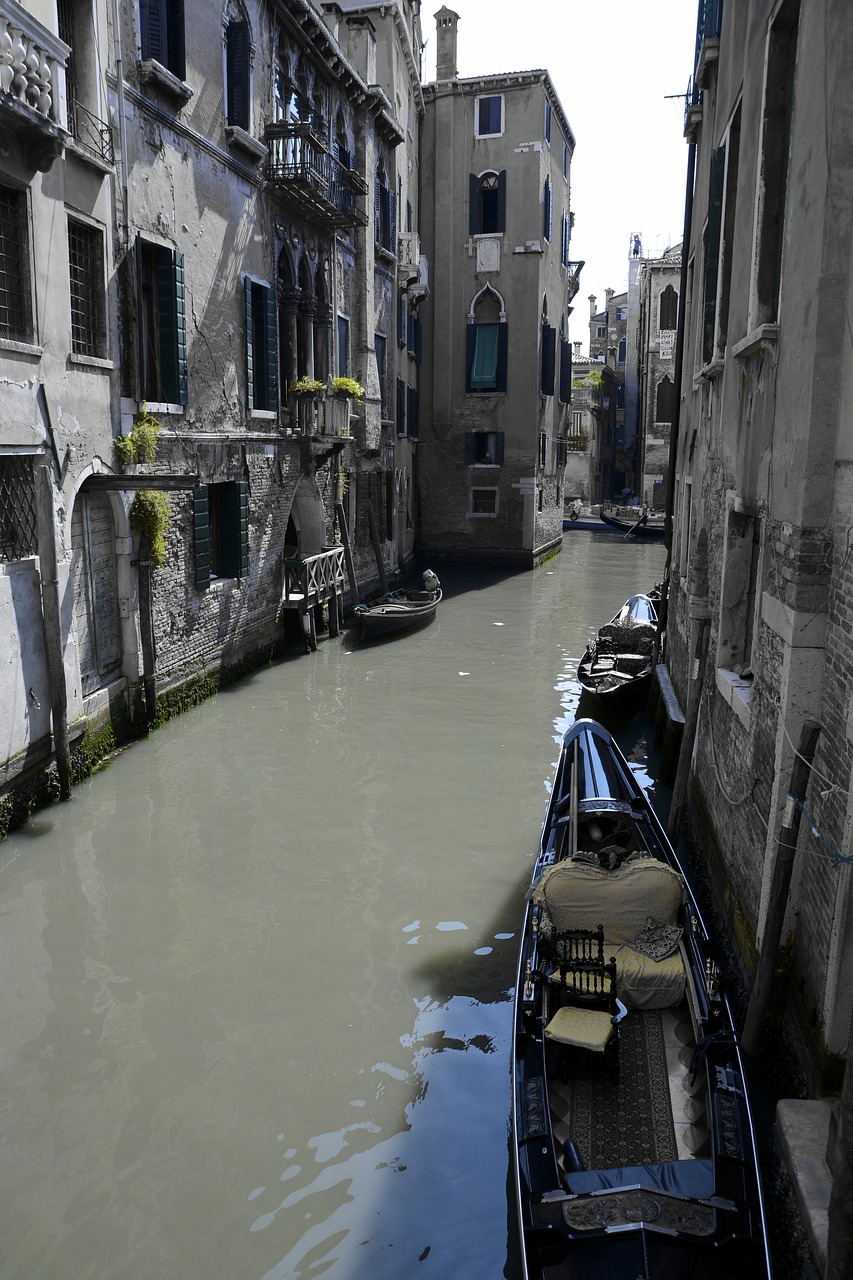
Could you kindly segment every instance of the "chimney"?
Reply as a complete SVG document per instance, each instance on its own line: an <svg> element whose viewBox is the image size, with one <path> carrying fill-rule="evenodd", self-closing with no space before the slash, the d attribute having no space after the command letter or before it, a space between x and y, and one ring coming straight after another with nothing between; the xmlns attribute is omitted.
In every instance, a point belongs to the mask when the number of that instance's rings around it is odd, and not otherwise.
<svg viewBox="0 0 853 1280"><path fill-rule="evenodd" d="M596 301L597 303L596 295L589 295L590 313L590 319L596 314Z"/></svg>
<svg viewBox="0 0 853 1280"><path fill-rule="evenodd" d="M574 341L572 345L573 347L573 359L576 361L580 361L581 357L581 345L582 345L580 341Z"/></svg>
<svg viewBox="0 0 853 1280"><path fill-rule="evenodd" d="M615 291L611 288L605 288L605 305L606 309L609 308L612 299L615 295Z"/></svg>
<svg viewBox="0 0 853 1280"><path fill-rule="evenodd" d="M437 60L436 77L437 81L452 80L458 78L457 59L457 24L460 16L445 6L435 14L437 30Z"/></svg>

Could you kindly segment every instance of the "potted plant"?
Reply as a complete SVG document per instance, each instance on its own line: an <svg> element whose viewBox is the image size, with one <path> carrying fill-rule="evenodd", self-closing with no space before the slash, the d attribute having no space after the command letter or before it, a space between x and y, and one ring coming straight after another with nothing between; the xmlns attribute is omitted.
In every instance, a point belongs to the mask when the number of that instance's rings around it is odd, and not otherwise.
<svg viewBox="0 0 853 1280"><path fill-rule="evenodd" d="M322 381L303 375L292 384L290 392L297 400L297 417L299 428L302 433L311 433L316 427L316 416L315 405L320 398L325 396L326 386Z"/></svg>
<svg viewBox="0 0 853 1280"><path fill-rule="evenodd" d="M326 428L333 434L340 436L347 436L349 432L350 401L354 400L361 405L366 389L355 379L345 376L340 376L331 380L331 395L326 404Z"/></svg>
<svg viewBox="0 0 853 1280"><path fill-rule="evenodd" d="M360 404L363 400L365 393L365 387L356 380L347 376L340 376L332 379L332 391L335 396L347 399L354 399Z"/></svg>
<svg viewBox="0 0 853 1280"><path fill-rule="evenodd" d="M319 398L325 390L325 384L321 381L303 375L294 382L291 388L291 393L298 398L315 399Z"/></svg>

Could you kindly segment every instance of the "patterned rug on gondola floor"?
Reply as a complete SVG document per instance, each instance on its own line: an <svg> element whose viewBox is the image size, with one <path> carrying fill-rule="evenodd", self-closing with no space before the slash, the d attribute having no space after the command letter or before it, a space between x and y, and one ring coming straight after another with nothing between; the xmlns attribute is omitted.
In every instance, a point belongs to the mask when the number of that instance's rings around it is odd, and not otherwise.
<svg viewBox="0 0 853 1280"><path fill-rule="evenodd" d="M618 1085L606 1071L593 1071L572 1077L568 1085L561 1088L558 1081L551 1096L552 1114L555 1118L554 1133L559 1148L569 1137L573 1138L588 1168L609 1168L678 1159L678 1154L672 1114L662 1017L658 1010L632 1010L621 1024L619 1050L620 1068Z"/></svg>

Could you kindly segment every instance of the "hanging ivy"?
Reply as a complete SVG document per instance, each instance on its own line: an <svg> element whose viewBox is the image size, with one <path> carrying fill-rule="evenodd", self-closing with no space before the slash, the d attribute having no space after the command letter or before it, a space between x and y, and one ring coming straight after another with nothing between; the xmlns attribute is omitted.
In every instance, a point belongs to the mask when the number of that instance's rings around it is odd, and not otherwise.
<svg viewBox="0 0 853 1280"><path fill-rule="evenodd" d="M154 463L157 453L157 437L161 427L159 419L148 411L147 406L135 417L131 434L118 436L114 441L114 447L120 465L123 471L129 465L140 463Z"/></svg>
<svg viewBox="0 0 853 1280"><path fill-rule="evenodd" d="M149 545L152 564L162 568L166 562L166 538L171 522L171 506L168 498L161 490L142 490L136 494L130 509L130 525L134 531L146 537Z"/></svg>

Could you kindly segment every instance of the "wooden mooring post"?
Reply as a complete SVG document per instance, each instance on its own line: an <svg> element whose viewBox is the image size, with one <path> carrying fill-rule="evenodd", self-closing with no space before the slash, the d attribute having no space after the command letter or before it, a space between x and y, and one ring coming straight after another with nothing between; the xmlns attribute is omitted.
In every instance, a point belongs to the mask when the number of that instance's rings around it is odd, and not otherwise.
<svg viewBox="0 0 853 1280"><path fill-rule="evenodd" d="M68 728L67 695L64 664L53 495L53 481L48 465L41 465L34 468L38 551L45 647L50 689L53 744L59 779L59 795L64 801L71 796L71 764Z"/></svg>

